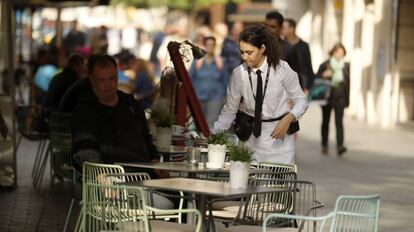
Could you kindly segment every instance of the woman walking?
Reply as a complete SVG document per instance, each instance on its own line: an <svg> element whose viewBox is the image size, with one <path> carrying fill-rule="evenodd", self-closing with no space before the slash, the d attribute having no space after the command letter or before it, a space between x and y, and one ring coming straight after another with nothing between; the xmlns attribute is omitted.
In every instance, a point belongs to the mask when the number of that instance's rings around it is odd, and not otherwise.
<svg viewBox="0 0 414 232"><path fill-rule="evenodd" d="M330 80L331 87L330 96L327 105L322 106L322 124L321 128L322 142L322 154L326 155L328 154L329 122L332 109L334 109L335 113L336 136L337 146L337 154L340 156L347 151L346 147L344 145L344 139L343 116L344 110L349 104L350 82L350 68L349 63L345 62L344 58L346 54L346 48L340 43L336 43L329 53L330 58L321 64L318 70L317 75L318 78L322 78Z"/></svg>

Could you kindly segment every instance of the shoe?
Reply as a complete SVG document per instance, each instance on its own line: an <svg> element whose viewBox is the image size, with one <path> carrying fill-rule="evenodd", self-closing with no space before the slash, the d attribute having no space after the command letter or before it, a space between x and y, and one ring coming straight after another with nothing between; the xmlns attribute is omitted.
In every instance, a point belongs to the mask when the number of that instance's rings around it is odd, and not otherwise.
<svg viewBox="0 0 414 232"><path fill-rule="evenodd" d="M322 146L321 154L322 153L324 155L328 155L328 147L326 146Z"/></svg>
<svg viewBox="0 0 414 232"><path fill-rule="evenodd" d="M343 146L339 146L341 147L338 147L337 152L338 156L342 156L344 152L345 153L347 150L347 148Z"/></svg>

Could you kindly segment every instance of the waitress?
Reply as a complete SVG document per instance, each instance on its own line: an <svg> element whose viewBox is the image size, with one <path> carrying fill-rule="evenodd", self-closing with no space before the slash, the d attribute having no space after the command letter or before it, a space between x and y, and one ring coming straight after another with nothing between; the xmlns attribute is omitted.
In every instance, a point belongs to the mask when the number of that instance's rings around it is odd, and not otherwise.
<svg viewBox="0 0 414 232"><path fill-rule="evenodd" d="M307 99L299 84L298 76L285 61L280 60L279 44L265 26L261 25L255 25L246 29L240 34L239 43L241 56L244 62L233 70L227 90L226 103L222 110L220 115L214 126L214 130L228 130L236 118L236 112L247 114L247 117L251 117L253 121L252 134L247 137L246 145L254 151L252 159L252 165L262 161L266 161L284 163L294 163L295 147L294 134L287 134L292 122L296 122L305 112L308 106ZM289 101L294 104L290 107Z"/></svg>

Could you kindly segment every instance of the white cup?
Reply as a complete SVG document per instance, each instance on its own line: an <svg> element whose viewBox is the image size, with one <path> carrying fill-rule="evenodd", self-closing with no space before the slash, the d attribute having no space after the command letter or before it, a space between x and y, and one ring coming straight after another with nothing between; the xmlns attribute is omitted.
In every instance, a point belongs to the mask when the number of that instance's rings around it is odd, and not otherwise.
<svg viewBox="0 0 414 232"><path fill-rule="evenodd" d="M173 135L180 135L184 132L185 128L180 125L173 125L172 127Z"/></svg>

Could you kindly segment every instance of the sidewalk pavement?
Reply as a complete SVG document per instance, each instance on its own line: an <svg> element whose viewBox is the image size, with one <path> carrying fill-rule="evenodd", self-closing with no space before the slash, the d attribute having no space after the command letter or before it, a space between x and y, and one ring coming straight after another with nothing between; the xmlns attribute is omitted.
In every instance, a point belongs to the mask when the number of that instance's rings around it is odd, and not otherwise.
<svg viewBox="0 0 414 232"><path fill-rule="evenodd" d="M413 211L414 207L414 131L406 130L399 128L392 130L381 129L368 126L349 117L345 117L344 123L345 137L345 144L349 151L339 158L336 153L334 114L331 115L329 155L321 155L320 135L321 117L321 108L316 105L311 105L307 112L300 121L301 128L297 142L296 160L298 167L298 178L315 182L317 187L318 199L326 205L318 214L322 215L333 210L336 198L343 194L379 194L381 198L379 231L384 232L394 231L405 232L413 231L414 221Z"/></svg>

